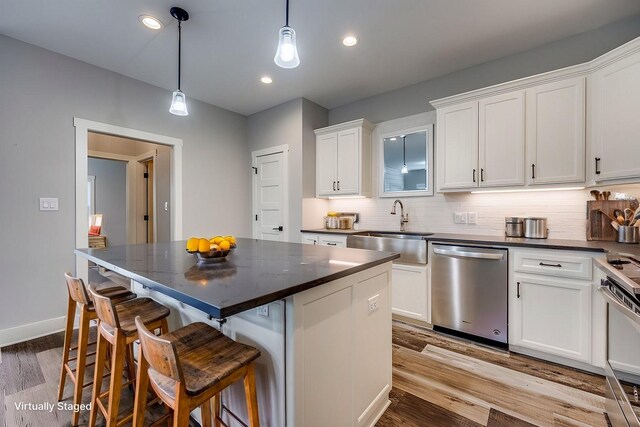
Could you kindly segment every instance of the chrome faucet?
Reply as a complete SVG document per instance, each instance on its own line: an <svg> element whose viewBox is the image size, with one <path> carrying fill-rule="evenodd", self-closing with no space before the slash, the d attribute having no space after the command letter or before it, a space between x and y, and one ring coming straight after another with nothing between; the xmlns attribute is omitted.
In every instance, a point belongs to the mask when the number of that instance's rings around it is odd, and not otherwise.
<svg viewBox="0 0 640 427"><path fill-rule="evenodd" d="M405 231L405 224L409 222L409 219L408 212L405 216L404 211L403 203L398 199L396 199L393 203L391 213L389 214L396 215L396 205L399 204L400 206L401 212L400 227L400 231L403 232Z"/></svg>

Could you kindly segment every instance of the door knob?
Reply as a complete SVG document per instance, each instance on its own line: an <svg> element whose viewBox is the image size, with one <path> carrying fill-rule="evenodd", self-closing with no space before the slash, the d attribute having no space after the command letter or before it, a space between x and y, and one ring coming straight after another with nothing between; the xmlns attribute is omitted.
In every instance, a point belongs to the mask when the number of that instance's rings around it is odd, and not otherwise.
<svg viewBox="0 0 640 427"><path fill-rule="evenodd" d="M278 226L280 227L275 227L274 226L273 231L283 231L283 226Z"/></svg>

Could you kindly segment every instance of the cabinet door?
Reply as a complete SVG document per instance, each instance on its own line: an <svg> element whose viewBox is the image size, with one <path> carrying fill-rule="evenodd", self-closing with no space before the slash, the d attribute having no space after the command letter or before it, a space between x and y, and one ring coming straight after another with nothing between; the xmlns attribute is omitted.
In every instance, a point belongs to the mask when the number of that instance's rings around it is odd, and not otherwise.
<svg viewBox="0 0 640 427"><path fill-rule="evenodd" d="M638 143L640 134L640 122L639 118L640 106L640 53L635 53L597 71L588 79L590 100L589 104L592 132L590 136L594 152L593 158L589 159L595 169L595 181L640 177L640 144Z"/></svg>
<svg viewBox="0 0 640 427"><path fill-rule="evenodd" d="M325 246L343 247L346 248L346 236L324 235L319 237L319 244Z"/></svg>
<svg viewBox="0 0 640 427"><path fill-rule="evenodd" d="M337 133L322 135L317 137L316 146L316 190L317 196L328 196L335 195L336 191L337 157L338 137Z"/></svg>
<svg viewBox="0 0 640 427"><path fill-rule="evenodd" d="M585 81L584 76L534 87L527 90L526 96L527 160L528 184L548 184L585 182Z"/></svg>
<svg viewBox="0 0 640 427"><path fill-rule="evenodd" d="M430 323L430 311L428 281L428 266L414 266L394 263L392 267L392 313Z"/></svg>
<svg viewBox="0 0 640 427"><path fill-rule="evenodd" d="M438 190L473 188L478 186L478 103L474 101L453 106L437 109L437 152Z"/></svg>
<svg viewBox="0 0 640 427"><path fill-rule="evenodd" d="M546 278L532 275L521 275L515 274L510 291L510 307L511 317L510 344L589 363L591 359L591 283L550 277Z"/></svg>
<svg viewBox="0 0 640 427"><path fill-rule="evenodd" d="M303 244L307 244L318 245L319 243L319 236L317 235L306 234L302 234L302 242Z"/></svg>
<svg viewBox="0 0 640 427"><path fill-rule="evenodd" d="M360 128L356 128L338 132L337 141L337 193L341 195L352 194L359 194L360 161Z"/></svg>
<svg viewBox="0 0 640 427"><path fill-rule="evenodd" d="M479 100L479 143L480 187L486 187L524 185L524 92L520 91Z"/></svg>

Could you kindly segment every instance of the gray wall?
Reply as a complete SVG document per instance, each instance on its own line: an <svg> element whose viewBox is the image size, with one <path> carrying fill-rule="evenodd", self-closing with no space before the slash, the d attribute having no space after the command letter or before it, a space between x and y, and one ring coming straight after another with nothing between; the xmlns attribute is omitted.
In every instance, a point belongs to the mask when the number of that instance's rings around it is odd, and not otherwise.
<svg viewBox="0 0 640 427"><path fill-rule="evenodd" d="M89 158L88 165L88 174L95 176L95 214L103 214L103 224L101 234L108 236L108 245L123 245L127 243L126 189L127 184L126 179L126 162L114 160L95 158Z"/></svg>
<svg viewBox="0 0 640 427"><path fill-rule="evenodd" d="M0 301L0 330L65 315L67 297L63 277L65 271L74 271L75 223L75 150L73 118L77 117L183 139L183 236L221 234L250 235L250 175L248 169L250 157L246 142L246 117L190 99L188 118L169 115L170 92L4 36L0 36L0 93L12 102L0 102L0 194L3 200L0 206L0 264L2 297ZM59 197L59 212L39 212L38 197ZM38 242L39 248L37 261L23 248L24 242ZM188 80L183 87L188 96Z"/></svg>
<svg viewBox="0 0 640 427"><path fill-rule="evenodd" d="M299 98L255 114L248 117L247 128L248 143L250 151L254 151L285 144L289 144L289 241L299 242L301 238L300 231L303 227L303 207L302 198L307 197L315 197L315 138L314 129L326 126L328 113L326 109L304 98Z"/></svg>
<svg viewBox="0 0 640 427"><path fill-rule="evenodd" d="M640 36L640 15L598 29L523 52L485 63L440 77L428 80L409 86L367 98L329 110L329 124L336 124L364 117L375 123L420 113L433 109L428 101L476 89L589 61L612 49Z"/></svg>

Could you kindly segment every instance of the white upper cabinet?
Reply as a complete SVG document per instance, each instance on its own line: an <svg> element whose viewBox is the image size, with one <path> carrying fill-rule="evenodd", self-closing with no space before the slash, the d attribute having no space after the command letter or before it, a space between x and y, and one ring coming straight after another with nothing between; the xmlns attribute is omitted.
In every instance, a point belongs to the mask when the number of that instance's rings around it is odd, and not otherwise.
<svg viewBox="0 0 640 427"><path fill-rule="evenodd" d="M438 191L454 189L464 189L478 186L478 102L474 101L437 109L437 136L436 140L438 187Z"/></svg>
<svg viewBox="0 0 640 427"><path fill-rule="evenodd" d="M532 87L526 91L526 107L527 181L530 185L543 184L580 183L585 182L585 77L578 77Z"/></svg>
<svg viewBox="0 0 640 427"><path fill-rule="evenodd" d="M588 79L589 93L589 107L591 154L589 161L595 182L634 178L640 178L640 45L630 50L627 44L613 52L617 55L604 61L604 66L593 73Z"/></svg>
<svg viewBox="0 0 640 427"><path fill-rule="evenodd" d="M479 101L479 143L480 187L489 187L523 185L524 179L524 92L520 91L485 98Z"/></svg>
<svg viewBox="0 0 640 427"><path fill-rule="evenodd" d="M316 197L363 196L371 196L371 132L374 126L363 118L354 121L315 130L316 136Z"/></svg>

